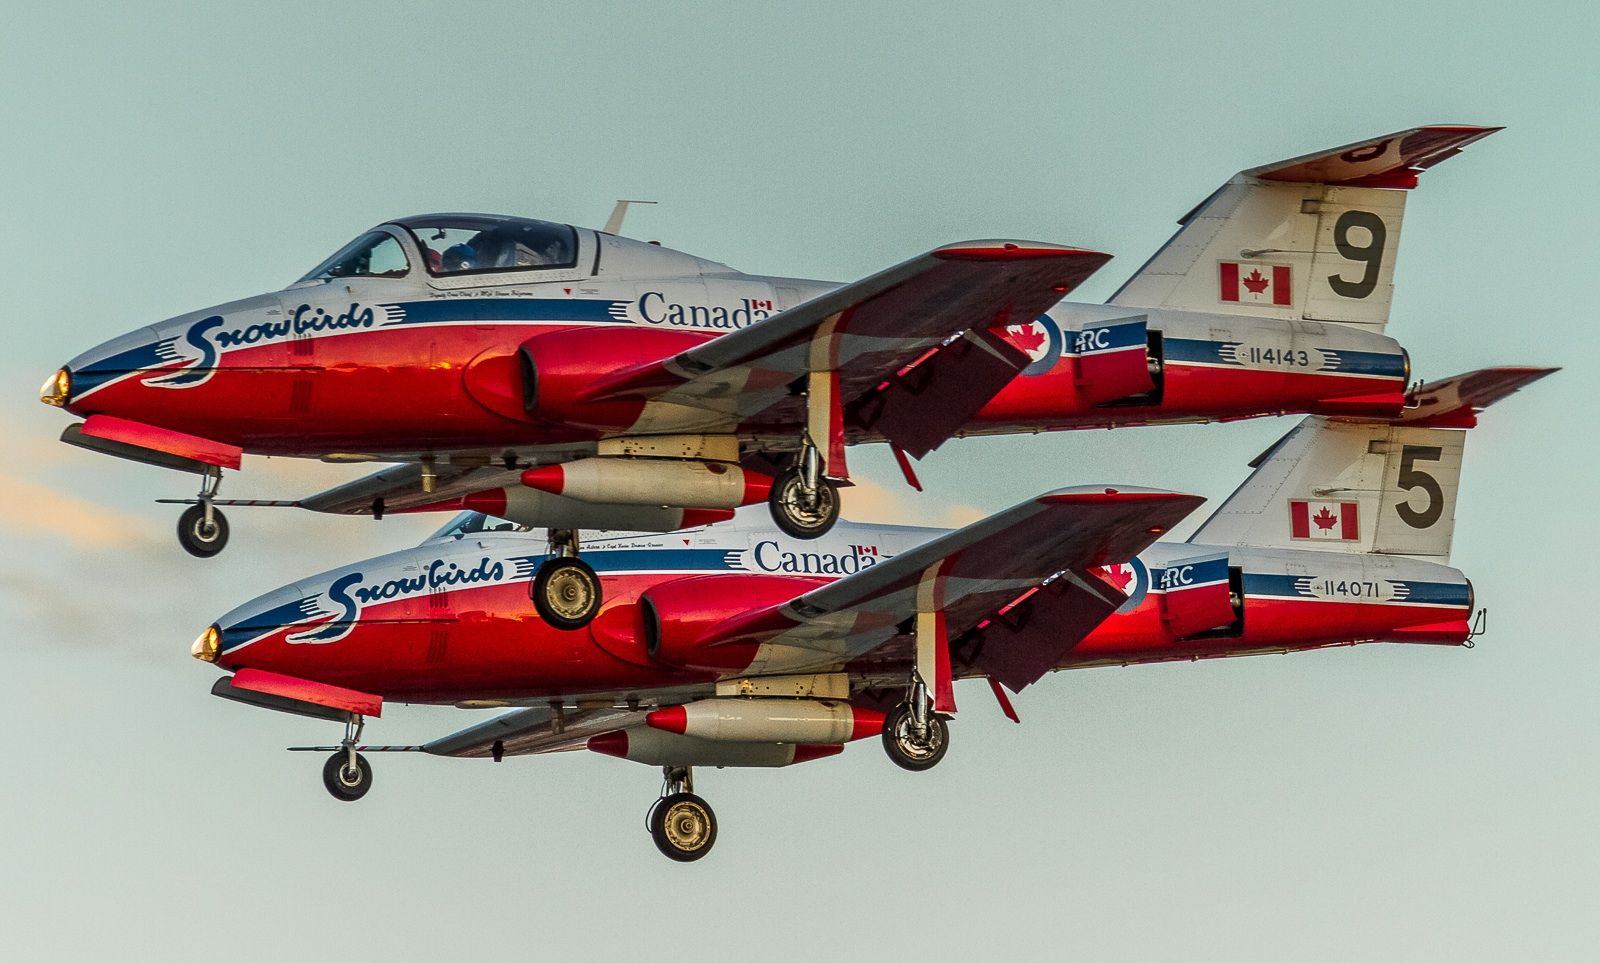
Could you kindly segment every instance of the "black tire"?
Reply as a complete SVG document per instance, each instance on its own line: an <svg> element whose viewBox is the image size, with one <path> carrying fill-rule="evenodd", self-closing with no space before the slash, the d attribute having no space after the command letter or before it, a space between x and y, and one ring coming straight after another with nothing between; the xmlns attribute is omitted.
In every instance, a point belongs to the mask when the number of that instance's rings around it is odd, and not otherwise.
<svg viewBox="0 0 1600 963"><path fill-rule="evenodd" d="M178 540L187 553L200 558L210 558L221 552L227 543L229 535L228 523L220 510L213 509L213 522L209 529L206 524L204 506L197 504L189 507L181 514L177 527Z"/></svg>
<svg viewBox="0 0 1600 963"><path fill-rule="evenodd" d="M949 747L949 729L944 717L930 713L928 737L925 743L919 743L912 737L913 719L910 705L902 702L888 714L881 737L886 753L895 764L909 771L919 772L930 769L941 761Z"/></svg>
<svg viewBox="0 0 1600 963"><path fill-rule="evenodd" d="M585 627L598 613L603 597L600 580L592 568L586 563L575 557L552 557L542 563L530 588L530 594L539 615L546 622L560 629L572 630Z"/></svg>
<svg viewBox="0 0 1600 963"><path fill-rule="evenodd" d="M710 851L716 839L717 829L714 813L704 799L689 793L675 793L658 801L650 811L649 824L652 837L658 849L669 858L679 862L690 862L700 859Z"/></svg>
<svg viewBox="0 0 1600 963"><path fill-rule="evenodd" d="M839 517L840 501L837 487L825 479L820 484L815 511L804 508L800 471L796 468L790 468L777 476L769 494L769 508L775 524L784 532L794 538L808 540L819 538L830 530Z"/></svg>
<svg viewBox="0 0 1600 963"><path fill-rule="evenodd" d="M362 798L370 789L372 782L372 769L367 760L360 754L356 755L356 769L348 769L349 753L341 749L330 756L323 767L323 779L325 787L334 798L346 802L353 802Z"/></svg>

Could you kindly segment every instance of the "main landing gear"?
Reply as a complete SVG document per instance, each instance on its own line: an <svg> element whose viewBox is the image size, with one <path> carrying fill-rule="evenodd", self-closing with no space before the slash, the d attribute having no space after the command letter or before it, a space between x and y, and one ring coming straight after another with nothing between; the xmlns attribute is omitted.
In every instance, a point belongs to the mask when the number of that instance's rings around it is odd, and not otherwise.
<svg viewBox="0 0 1600 963"><path fill-rule="evenodd" d="M548 537L551 554L540 566L530 587L530 595L540 618L560 629L578 629L587 625L598 612L603 599L601 582L593 569L579 558L578 532L574 529L550 529Z"/></svg>
<svg viewBox="0 0 1600 963"><path fill-rule="evenodd" d="M210 558L221 552L227 543L229 534L228 524L224 516L213 504L221 482L221 468L208 467L204 473L202 487L197 497L198 503L190 506L181 514L177 529L178 539L182 547L191 555L201 558Z"/></svg>
<svg viewBox="0 0 1600 963"><path fill-rule="evenodd" d="M345 736L341 743L341 748L333 753L324 764L322 775L325 787L334 798L346 802L353 802L360 799L369 791L372 781L372 768L366 759L356 751L355 747L364 726L364 720L361 716L352 714L346 720Z"/></svg>
<svg viewBox="0 0 1600 963"><path fill-rule="evenodd" d="M661 796L650 810L647 821L653 839L658 849L669 858L679 862L690 862L700 859L710 851L716 839L717 827L713 811L706 801L693 794L692 772L690 767L664 767L664 782Z"/></svg>
<svg viewBox="0 0 1600 963"><path fill-rule="evenodd" d="M945 718L933 712L925 685L918 680L911 687L907 701L901 703L889 712L881 736L886 753L895 764L908 771L922 771L932 768L944 757L949 745L949 729Z"/></svg>
<svg viewBox="0 0 1600 963"><path fill-rule="evenodd" d="M776 478L768 498L770 511L776 525L791 537L807 540L818 538L831 530L839 515L840 501L837 484L824 476L821 455L816 446L808 441L803 447L796 465L780 473Z"/></svg>

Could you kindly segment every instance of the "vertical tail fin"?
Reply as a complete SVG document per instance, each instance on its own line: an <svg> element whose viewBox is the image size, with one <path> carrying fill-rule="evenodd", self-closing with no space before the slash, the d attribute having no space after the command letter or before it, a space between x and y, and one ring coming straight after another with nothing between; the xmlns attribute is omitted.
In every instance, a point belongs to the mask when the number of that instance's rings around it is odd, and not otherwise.
<svg viewBox="0 0 1600 963"><path fill-rule="evenodd" d="M1421 127L1241 172L1180 221L1181 228L1110 300L1114 305L1339 322L1381 331L1388 320L1395 265L1407 191L1416 185L1418 173L1501 128L1468 126Z"/></svg>
<svg viewBox="0 0 1600 963"><path fill-rule="evenodd" d="M1405 555L1447 560L1450 553L1465 434L1460 428L1474 424L1479 410L1557 369L1507 368L1479 371L1422 387L1416 394L1417 404L1393 422L1336 421L1325 417L1309 416L1252 464L1254 471L1190 539L1194 543Z"/></svg>

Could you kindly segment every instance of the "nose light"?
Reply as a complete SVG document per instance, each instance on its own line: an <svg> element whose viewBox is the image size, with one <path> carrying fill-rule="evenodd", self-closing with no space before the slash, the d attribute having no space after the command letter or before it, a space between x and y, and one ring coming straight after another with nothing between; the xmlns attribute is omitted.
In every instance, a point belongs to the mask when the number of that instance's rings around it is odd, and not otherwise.
<svg viewBox="0 0 1600 963"><path fill-rule="evenodd" d="M47 380L41 388L40 398L43 403L57 407L64 407L70 398L71 390L71 374L68 368L63 367Z"/></svg>
<svg viewBox="0 0 1600 963"><path fill-rule="evenodd" d="M214 663L218 655L221 639L221 630L214 624L206 629L195 641L191 647L192 656L204 662Z"/></svg>

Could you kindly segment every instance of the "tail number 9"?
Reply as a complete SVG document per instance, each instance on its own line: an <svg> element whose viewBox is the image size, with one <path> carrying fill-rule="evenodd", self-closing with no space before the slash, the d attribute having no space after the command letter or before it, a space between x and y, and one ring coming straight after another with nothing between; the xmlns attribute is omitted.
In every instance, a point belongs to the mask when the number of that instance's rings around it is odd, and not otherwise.
<svg viewBox="0 0 1600 963"><path fill-rule="evenodd" d="M1333 291L1342 297L1354 299L1364 299L1374 291L1378 282L1386 239L1386 226L1379 216L1369 211L1347 210L1340 215L1334 225L1333 240L1338 253L1346 259L1363 265L1363 275L1357 280L1347 280L1340 274L1331 275L1328 280ZM1351 231L1355 228L1364 229L1368 237L1367 244L1361 245L1352 242Z"/></svg>

